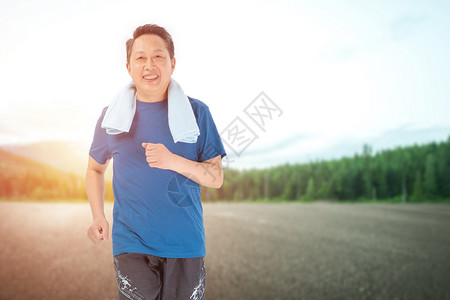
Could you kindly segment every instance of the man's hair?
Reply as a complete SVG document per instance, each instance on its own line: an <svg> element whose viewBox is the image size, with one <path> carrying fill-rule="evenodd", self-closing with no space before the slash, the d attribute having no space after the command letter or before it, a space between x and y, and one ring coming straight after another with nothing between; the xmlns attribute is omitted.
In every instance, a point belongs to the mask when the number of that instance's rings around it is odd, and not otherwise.
<svg viewBox="0 0 450 300"><path fill-rule="evenodd" d="M171 60L174 56L174 46L172 38L170 34L164 28L154 24L146 24L136 28L133 34L133 38L129 39L126 43L126 47L127 61L129 64L133 44L135 40L142 35L147 34L152 34L156 35L160 37L164 40L166 47L169 53Z"/></svg>

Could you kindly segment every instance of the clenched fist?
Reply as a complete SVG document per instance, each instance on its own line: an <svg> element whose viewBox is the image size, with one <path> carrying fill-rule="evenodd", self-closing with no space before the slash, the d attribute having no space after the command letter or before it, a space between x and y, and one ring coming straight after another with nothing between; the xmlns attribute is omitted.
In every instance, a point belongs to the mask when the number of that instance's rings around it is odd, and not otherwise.
<svg viewBox="0 0 450 300"><path fill-rule="evenodd" d="M87 234L89 238L93 243L97 245L98 244L102 241L104 240L108 240L109 236L109 225L106 219L104 218L97 218L89 228Z"/></svg>
<svg viewBox="0 0 450 300"><path fill-rule="evenodd" d="M150 167L154 167L162 169L173 169L175 161L176 156L171 152L162 144L146 143L142 143L142 146L146 149L145 153L146 157L146 160Z"/></svg>

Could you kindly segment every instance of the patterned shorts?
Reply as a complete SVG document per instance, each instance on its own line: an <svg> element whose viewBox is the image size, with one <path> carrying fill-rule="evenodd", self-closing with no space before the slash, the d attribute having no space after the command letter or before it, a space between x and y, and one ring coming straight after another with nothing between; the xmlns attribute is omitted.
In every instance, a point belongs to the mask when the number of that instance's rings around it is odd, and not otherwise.
<svg viewBox="0 0 450 300"><path fill-rule="evenodd" d="M203 257L193 258L164 258L151 255L135 253L124 253L114 257L114 264L119 291L119 299L146 300L150 299L153 300L204 300L206 273L204 259Z"/></svg>

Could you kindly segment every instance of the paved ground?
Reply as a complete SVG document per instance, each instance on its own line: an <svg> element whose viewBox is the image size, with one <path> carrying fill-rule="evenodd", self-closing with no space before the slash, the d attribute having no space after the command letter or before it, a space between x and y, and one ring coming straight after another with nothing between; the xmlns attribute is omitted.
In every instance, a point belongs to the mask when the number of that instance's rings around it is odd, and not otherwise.
<svg viewBox="0 0 450 300"><path fill-rule="evenodd" d="M207 300L323 299L450 299L450 205L421 204L417 205L333 204L318 203L314 204L208 204L204 206L207 235ZM111 243L104 243L96 247L87 240L85 232L91 221L88 204L42 204L0 203L0 299L117 299L111 255ZM106 209L111 215L111 205Z"/></svg>

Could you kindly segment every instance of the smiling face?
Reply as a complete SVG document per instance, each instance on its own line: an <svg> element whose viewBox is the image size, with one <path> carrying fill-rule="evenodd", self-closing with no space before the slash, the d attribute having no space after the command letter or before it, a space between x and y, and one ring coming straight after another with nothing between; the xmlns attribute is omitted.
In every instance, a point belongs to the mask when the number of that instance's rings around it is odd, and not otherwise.
<svg viewBox="0 0 450 300"><path fill-rule="evenodd" d="M132 49L130 59L126 65L127 69L135 84L137 89L137 99L146 102L157 102L167 99L167 92L171 77L175 67L175 58L171 59L163 39L157 35L151 34L144 34L135 39Z"/></svg>

